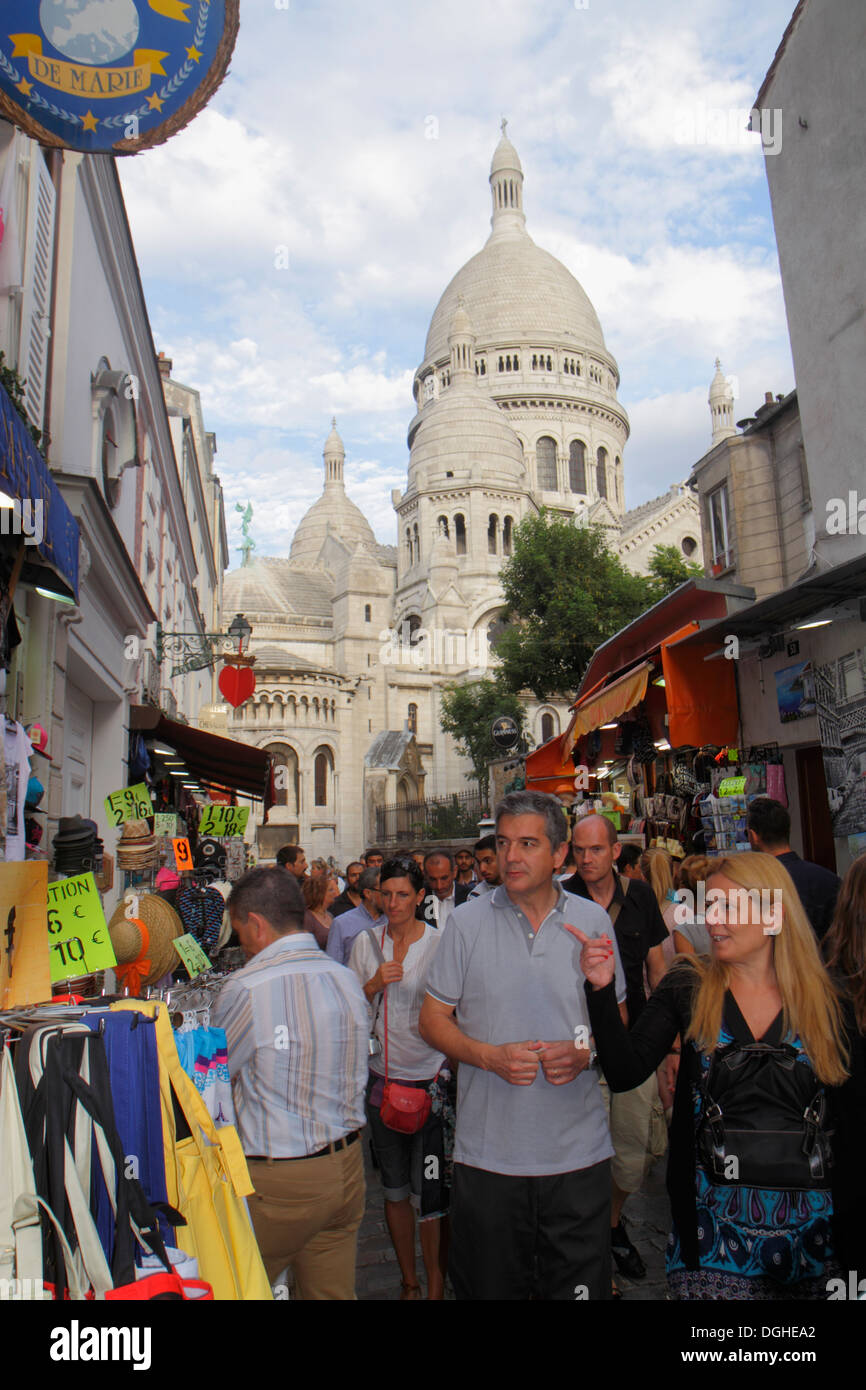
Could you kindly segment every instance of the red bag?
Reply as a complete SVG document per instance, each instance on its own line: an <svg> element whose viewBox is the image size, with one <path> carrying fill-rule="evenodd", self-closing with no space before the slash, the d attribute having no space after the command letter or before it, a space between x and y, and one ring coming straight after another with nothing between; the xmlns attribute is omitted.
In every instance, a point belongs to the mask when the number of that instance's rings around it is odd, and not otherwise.
<svg viewBox="0 0 866 1390"><path fill-rule="evenodd" d="M385 1046L384 1050L385 1080L380 1115L383 1124L397 1132L410 1135L418 1132L425 1126L431 1110L432 1101L427 1089L388 1080L388 986L384 990L384 1012ZM385 930L383 928L382 943L383 948Z"/></svg>
<svg viewBox="0 0 866 1390"><path fill-rule="evenodd" d="M213 1300L214 1296L212 1286L200 1280L182 1278L176 1273L166 1271L157 1272L129 1284L105 1291L104 1300L143 1301L189 1301L195 1299Z"/></svg>

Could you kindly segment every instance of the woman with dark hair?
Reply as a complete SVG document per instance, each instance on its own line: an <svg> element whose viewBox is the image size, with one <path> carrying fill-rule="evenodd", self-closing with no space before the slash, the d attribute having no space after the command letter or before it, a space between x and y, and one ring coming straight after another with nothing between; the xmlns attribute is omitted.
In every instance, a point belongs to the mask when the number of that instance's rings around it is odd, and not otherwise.
<svg viewBox="0 0 866 1390"><path fill-rule="evenodd" d="M585 939L581 959L594 1038L608 1083L615 1092L636 1086L656 1067L679 1035L683 1040L670 1140L668 1184L674 1222L666 1256L670 1292L678 1299L827 1299L829 1281L863 1255L864 1225L861 1172L866 1110L862 1066L841 999L821 961L815 938L789 874L773 855L744 852L712 861L706 914L711 954L681 958L665 976L630 1033L623 1027L614 998L612 956L603 941Z"/></svg>
<svg viewBox="0 0 866 1390"><path fill-rule="evenodd" d="M424 896L424 876L414 859L408 856L386 860L380 872L380 894L387 925L360 932L353 946L349 965L360 981L373 1013L370 1072L366 1096L366 1112L384 1191L386 1220L402 1275L401 1300L421 1299L415 1260L415 1211L419 1216L421 1249L426 1272L428 1301L443 1299L447 1250L441 1233L448 1202L446 1180L446 1122L450 1130L453 1121L442 1072L447 1058L426 1044L417 1026L429 969L442 935L437 928L414 915ZM386 1081L416 1090L429 1092L432 1105L427 1121L414 1133L398 1132L381 1119Z"/></svg>

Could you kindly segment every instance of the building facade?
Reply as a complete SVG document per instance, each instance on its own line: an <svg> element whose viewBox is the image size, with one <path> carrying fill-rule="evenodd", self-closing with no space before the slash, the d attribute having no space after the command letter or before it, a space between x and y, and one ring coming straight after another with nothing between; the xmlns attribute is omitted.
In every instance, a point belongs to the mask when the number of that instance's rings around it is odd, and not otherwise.
<svg viewBox="0 0 866 1390"><path fill-rule="evenodd" d="M644 572L654 544L677 544L683 554L700 560L701 533L696 501L683 483L633 513L625 510L624 454L630 426L618 398L619 372L588 296L566 267L533 242L526 229L521 161L504 131L491 165L492 229L485 246L451 279L434 311L414 385L406 487L393 492L399 545L379 545L368 521L345 493L345 448L334 424L324 447L323 492L297 527L287 558L261 558L225 575L223 626L240 610L254 626L251 650L256 656L257 692L228 719L227 731L271 751L283 771L277 805L258 834L264 857L292 838L310 852L343 861L377 838L377 808L398 807L390 823L404 824L399 808L424 797L446 796L468 790L468 766L439 724L443 683L478 679L495 660L489 646L504 604L498 575L521 519L544 506L581 524L601 524L629 567ZM530 742L540 743L565 728L568 702L526 699Z"/></svg>

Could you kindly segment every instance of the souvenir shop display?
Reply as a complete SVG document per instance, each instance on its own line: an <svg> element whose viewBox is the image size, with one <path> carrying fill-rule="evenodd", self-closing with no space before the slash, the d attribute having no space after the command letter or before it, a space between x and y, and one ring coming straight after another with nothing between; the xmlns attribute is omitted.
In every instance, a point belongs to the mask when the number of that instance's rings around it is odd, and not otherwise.
<svg viewBox="0 0 866 1390"><path fill-rule="evenodd" d="M10 861L24 861L27 843L25 824L25 813L28 785L30 780L32 745L22 725L6 715L3 719L3 737L0 741L0 830L2 837L0 844L3 859Z"/></svg>
<svg viewBox="0 0 866 1390"><path fill-rule="evenodd" d="M0 1013L0 1168L0 1275L19 1281L20 1297L132 1299L271 1300L272 1294L244 1200L253 1191L226 1091L225 1034L199 1022L224 979L217 976L205 992L205 1011L189 1005L178 1016L189 1040L181 1044L188 1070L182 1063L167 1004L160 1000L96 999L71 1006L50 1004Z"/></svg>
<svg viewBox="0 0 866 1390"><path fill-rule="evenodd" d="M108 923L109 936L117 958L115 973L119 986L136 996L144 986L154 985L164 977L180 967L180 958L171 943L185 931L180 918L170 904L157 894L143 892L130 902L124 901L117 905Z"/></svg>

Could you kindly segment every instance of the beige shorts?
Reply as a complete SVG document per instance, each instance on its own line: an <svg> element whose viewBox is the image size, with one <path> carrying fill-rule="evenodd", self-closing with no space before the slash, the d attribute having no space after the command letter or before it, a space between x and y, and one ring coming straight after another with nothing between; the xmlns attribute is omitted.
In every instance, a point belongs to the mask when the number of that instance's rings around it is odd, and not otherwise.
<svg viewBox="0 0 866 1390"><path fill-rule="evenodd" d="M635 1090L612 1095L603 1077L599 1077L602 1094L608 1113L612 1143L615 1153L611 1163L611 1174L614 1182L625 1194L637 1191L654 1161L667 1150L667 1130L655 1072Z"/></svg>

